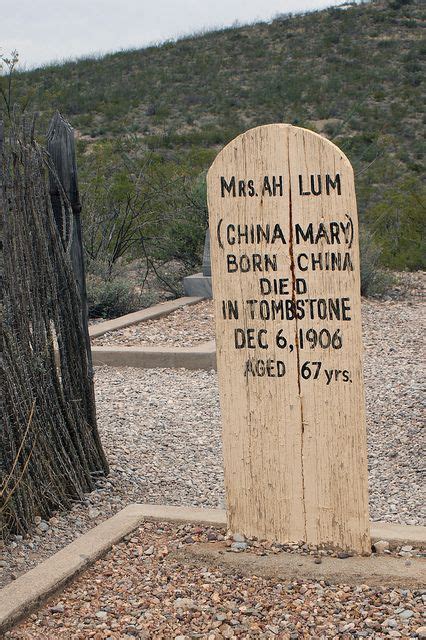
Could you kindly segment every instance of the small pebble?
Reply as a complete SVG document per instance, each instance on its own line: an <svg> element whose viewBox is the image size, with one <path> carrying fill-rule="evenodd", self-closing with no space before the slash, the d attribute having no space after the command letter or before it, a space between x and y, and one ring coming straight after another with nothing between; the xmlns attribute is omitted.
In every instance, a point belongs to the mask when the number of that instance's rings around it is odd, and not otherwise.
<svg viewBox="0 0 426 640"><path fill-rule="evenodd" d="M373 543L373 547L374 551L378 554L382 554L386 552L385 551L389 550L389 546L390 546L388 541L380 540L378 541Z"/></svg>
<svg viewBox="0 0 426 640"><path fill-rule="evenodd" d="M97 611L95 614L97 618L103 620L107 618L108 614L106 611L99 610L101 611Z"/></svg>
<svg viewBox="0 0 426 640"><path fill-rule="evenodd" d="M53 613L63 613L64 611L64 606L62 603L58 603L58 604L50 608L50 611Z"/></svg>

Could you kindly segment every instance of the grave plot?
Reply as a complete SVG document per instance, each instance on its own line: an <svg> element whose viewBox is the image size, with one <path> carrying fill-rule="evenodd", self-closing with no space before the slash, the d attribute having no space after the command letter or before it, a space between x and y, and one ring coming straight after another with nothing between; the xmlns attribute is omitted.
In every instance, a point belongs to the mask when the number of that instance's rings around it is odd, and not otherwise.
<svg viewBox="0 0 426 640"><path fill-rule="evenodd" d="M119 346L123 347L150 346L191 347L214 340L214 327L213 306L211 300L206 300L194 305L183 307L161 318L143 321L125 328L110 331L99 337L91 339L93 346Z"/></svg>
<svg viewBox="0 0 426 640"><path fill-rule="evenodd" d="M92 355L94 364L100 366L105 365L123 367L127 366L143 368L185 368L191 370L203 369L208 371L215 367L215 347L212 309L209 302L198 296L188 296L155 305L149 308L92 326L90 330L92 345ZM190 308L197 305L197 310L194 314Z"/></svg>
<svg viewBox="0 0 426 640"><path fill-rule="evenodd" d="M409 568L393 553L377 558L341 558L288 548L238 537L238 543L222 528L160 522L146 522L117 545L110 552L40 610L7 634L6 638L50 638L84 640L89 637L117 639L126 638L206 638L213 640L228 638L335 638L364 637L387 638L425 637L422 614L424 609L421 591L422 561L412 555Z"/></svg>
<svg viewBox="0 0 426 640"><path fill-rule="evenodd" d="M68 514L58 514L38 528L30 539L14 541L3 550L4 568L0 574L1 584L7 583L13 575L18 576L131 502L140 502L224 508L223 463L217 378L215 372L168 369L142 369L118 367L96 367L95 384L98 421L102 442L110 463L111 474L90 494ZM426 276L406 274L394 287L393 298L385 301L363 300L362 306L368 451L370 516L372 520L413 525L425 525L422 445L423 408L420 399L423 374L421 354L425 312L424 296ZM411 329L407 341L407 327Z"/></svg>

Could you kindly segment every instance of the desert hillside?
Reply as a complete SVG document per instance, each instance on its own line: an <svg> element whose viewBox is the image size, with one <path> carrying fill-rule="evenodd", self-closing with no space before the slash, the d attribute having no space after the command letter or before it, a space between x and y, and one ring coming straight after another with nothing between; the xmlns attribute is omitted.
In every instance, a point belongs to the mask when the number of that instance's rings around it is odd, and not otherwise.
<svg viewBox="0 0 426 640"><path fill-rule="evenodd" d="M217 151L235 135L255 125L284 121L315 130L331 139L347 154L355 168L360 215L365 235L372 238L384 264L394 269L424 269L421 224L424 213L424 191L421 186L422 166L422 66L424 62L424 13L420 1L392 0L341 6L300 15L281 15L272 21L210 32L155 46L54 65L18 74L15 80L15 97L23 100L30 95L31 107L41 112L41 130L57 107L77 130L82 191L94 185L93 170L105 174L105 156L116 156L114 145L128 144L130 157L146 152L161 169L160 185L185 175L196 188ZM197 215L176 230L183 237L176 252L172 241L165 251L165 258L180 258L190 246L191 260L200 253L206 216ZM181 210L185 197L165 188L157 196L160 209ZM109 170L117 175L116 164Z"/></svg>

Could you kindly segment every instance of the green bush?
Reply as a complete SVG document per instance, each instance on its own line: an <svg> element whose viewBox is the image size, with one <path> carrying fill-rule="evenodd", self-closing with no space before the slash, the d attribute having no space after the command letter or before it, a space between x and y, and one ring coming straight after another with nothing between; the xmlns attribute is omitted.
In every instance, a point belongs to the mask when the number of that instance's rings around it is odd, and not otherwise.
<svg viewBox="0 0 426 640"><path fill-rule="evenodd" d="M393 281L391 273L383 269L380 264L381 260L381 249L376 243L370 234L362 232L360 236L361 284L361 294L366 297L382 297L389 289Z"/></svg>
<svg viewBox="0 0 426 640"><path fill-rule="evenodd" d="M420 179L413 178L397 181L393 187L385 192L378 203L367 209L364 219L368 233L373 234L377 245L381 250L381 261L383 265L395 270L421 270L426 267L425 232L425 224L424 226L426 193Z"/></svg>
<svg viewBox="0 0 426 640"><path fill-rule="evenodd" d="M388 4L391 9L397 10L411 3L411 0L390 0Z"/></svg>
<svg viewBox="0 0 426 640"><path fill-rule="evenodd" d="M101 317L106 319L115 318L140 309L140 301L139 296L135 293L133 285L124 279L117 279L110 281L103 280L93 275L87 276L87 291L89 314L89 318L97 318Z"/></svg>
<svg viewBox="0 0 426 640"><path fill-rule="evenodd" d="M151 246L151 252L155 259L165 262L175 260L181 263L187 268L192 269L197 268L201 265L206 231L208 224L208 216L206 196L206 184L205 175L203 174L194 179L181 180L173 184L176 200L175 214L163 228L161 235Z"/></svg>

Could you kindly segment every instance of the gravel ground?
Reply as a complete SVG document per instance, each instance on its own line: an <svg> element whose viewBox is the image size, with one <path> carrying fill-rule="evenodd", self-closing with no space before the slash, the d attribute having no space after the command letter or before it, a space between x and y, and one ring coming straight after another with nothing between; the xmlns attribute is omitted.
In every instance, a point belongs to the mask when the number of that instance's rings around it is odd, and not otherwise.
<svg viewBox="0 0 426 640"><path fill-rule="evenodd" d="M212 301L204 301L194 305L183 307L168 315L155 320L144 321L120 330L112 331L92 340L92 344L98 346L114 345L129 346L148 346L152 345L161 346L194 346L214 339L214 319Z"/></svg>
<svg viewBox="0 0 426 640"><path fill-rule="evenodd" d="M363 306L365 360L364 371L366 393L369 460L370 509L373 520L381 520L411 524L425 524L425 451L424 428L425 419L424 370L425 355L424 344L425 326L424 303L416 302L404 303L386 302L382 303L367 301Z"/></svg>
<svg viewBox="0 0 426 640"><path fill-rule="evenodd" d="M278 579L227 570L218 566L185 560L174 554L190 545L218 538L217 531L187 525L179 526L163 523L145 523L139 530L129 536L38 612L5 636L9 638L30 639L126 639L186 640L197 638L220 640L224 638L279 638L283 640L310 638L348 639L353 637L388 638L425 637L424 612L425 591L380 586L333 584L323 580L312 582L297 580L283 582Z"/></svg>
<svg viewBox="0 0 426 640"><path fill-rule="evenodd" d="M158 369L151 370L103 367L96 371L96 388L99 429L111 467L111 476L98 482L98 488L68 514L55 514L48 523L39 523L34 535L24 540L18 538L4 547L0 563L0 581L4 584L36 564L130 502L168 503L220 507L224 506L220 419L216 374L212 372ZM424 279L415 281L405 300L363 301L370 488L370 512L372 519L420 525L425 522L423 507L425 503L421 482L424 457L421 453L422 406L420 397L422 374L422 312L425 306L419 295L419 285Z"/></svg>

